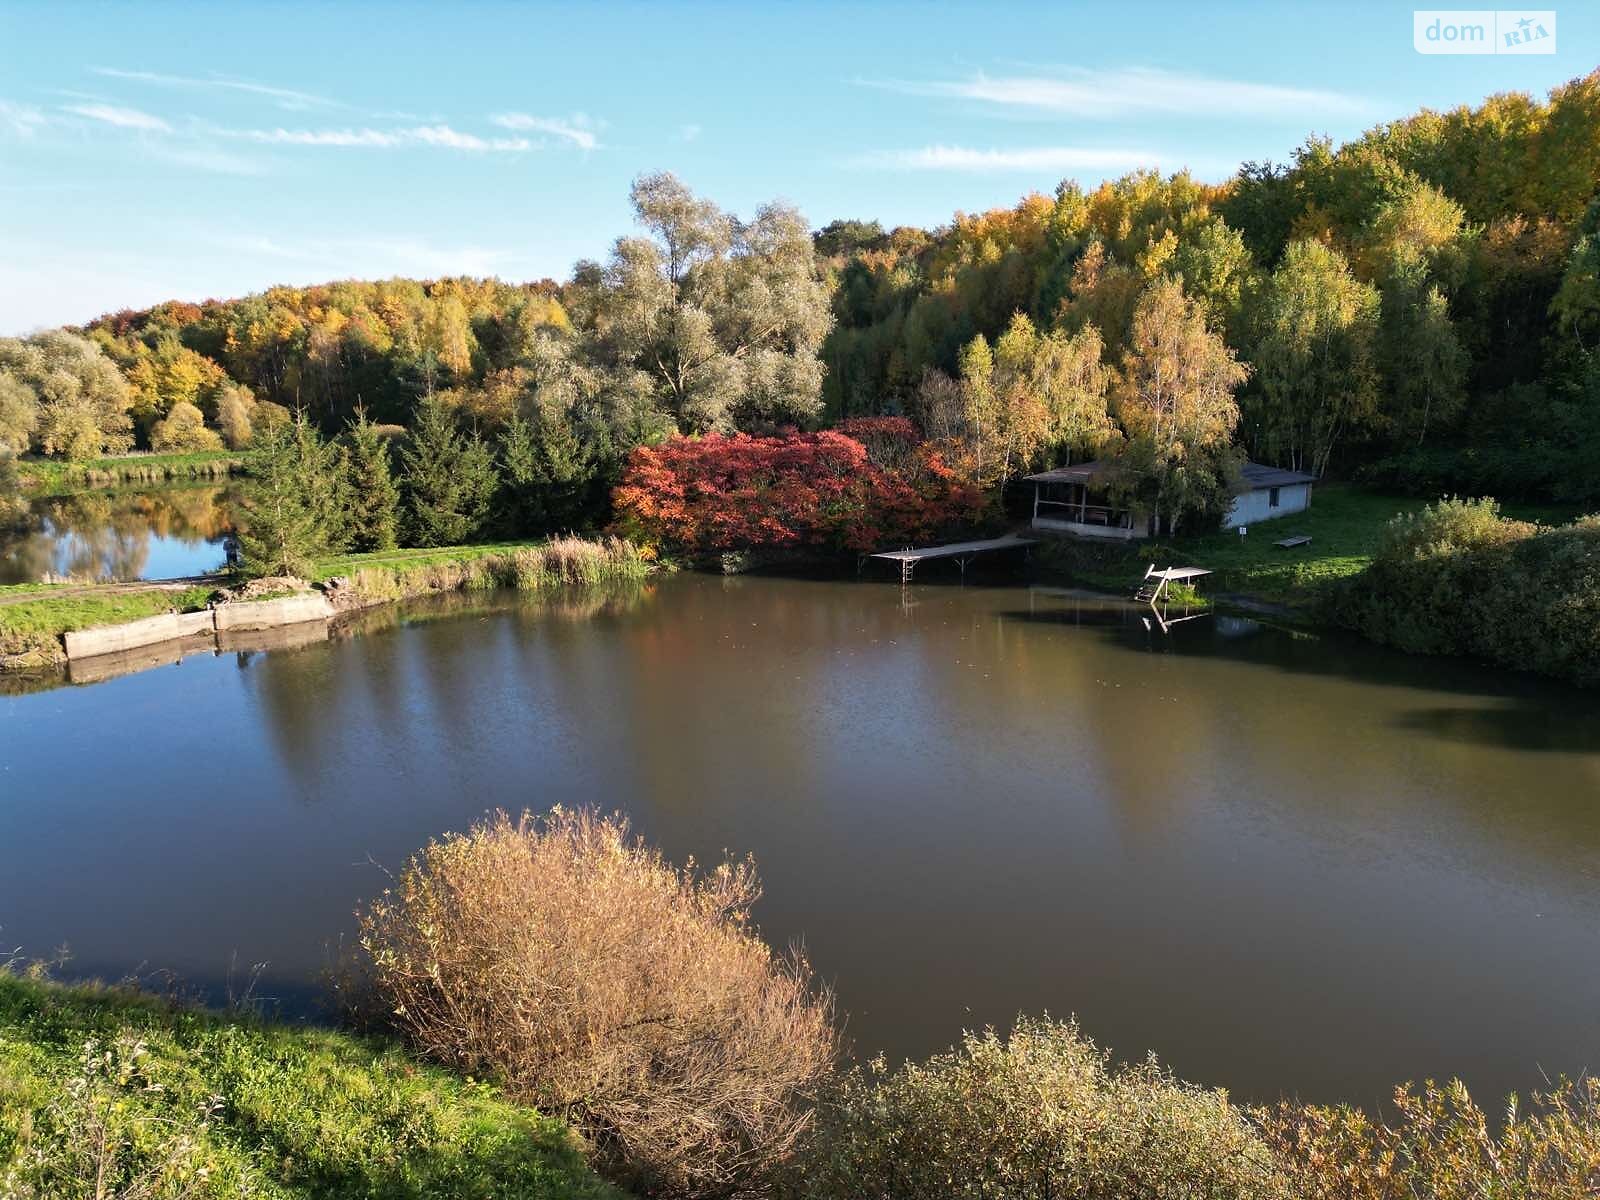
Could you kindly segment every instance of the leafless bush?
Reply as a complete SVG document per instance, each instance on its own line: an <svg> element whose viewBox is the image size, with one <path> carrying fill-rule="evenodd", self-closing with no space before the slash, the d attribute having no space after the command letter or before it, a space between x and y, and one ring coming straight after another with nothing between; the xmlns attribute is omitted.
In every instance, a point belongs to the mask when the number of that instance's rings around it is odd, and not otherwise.
<svg viewBox="0 0 1600 1200"><path fill-rule="evenodd" d="M725 862L708 872L674 866L630 836L625 820L557 809L542 820L499 814L471 831L430 844L359 917L371 988L398 1029L426 1055L470 1070L498 1072L523 1097L571 1119L589 1138L600 1165L617 1178L648 1194L690 1196L750 1195L788 1154L811 1118L806 1095L830 1073L837 1049L829 998L815 989L803 958L775 956L749 925L749 908L760 892L752 861Z"/></svg>

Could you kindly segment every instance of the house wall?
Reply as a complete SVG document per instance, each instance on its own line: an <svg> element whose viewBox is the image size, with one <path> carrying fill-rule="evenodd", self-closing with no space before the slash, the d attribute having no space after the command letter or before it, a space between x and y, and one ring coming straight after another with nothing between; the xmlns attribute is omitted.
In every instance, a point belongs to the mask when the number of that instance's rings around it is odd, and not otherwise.
<svg viewBox="0 0 1600 1200"><path fill-rule="evenodd" d="M1270 506L1270 489L1260 489L1248 492L1236 497L1223 521L1223 527L1230 529L1274 519L1303 511L1309 507L1312 485L1307 483L1279 487L1279 505L1275 508Z"/></svg>

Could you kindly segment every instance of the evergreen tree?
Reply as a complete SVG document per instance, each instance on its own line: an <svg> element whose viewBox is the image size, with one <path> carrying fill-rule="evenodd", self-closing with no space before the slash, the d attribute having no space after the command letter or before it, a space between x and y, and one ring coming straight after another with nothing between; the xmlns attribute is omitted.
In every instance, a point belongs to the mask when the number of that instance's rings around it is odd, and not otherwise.
<svg viewBox="0 0 1600 1200"><path fill-rule="evenodd" d="M242 572L253 577L306 574L315 558L327 550L327 538L317 502L307 491L300 440L305 424L303 418L294 425L269 427L256 436L250 479L243 502L243 517L238 534Z"/></svg>
<svg viewBox="0 0 1600 1200"><path fill-rule="evenodd" d="M501 487L499 520L509 536L522 536L544 528L544 505L540 494L543 477L532 426L520 416L516 416L506 427L501 436L499 448Z"/></svg>
<svg viewBox="0 0 1600 1200"><path fill-rule="evenodd" d="M303 411L298 413L291 429L293 445L302 494L313 512L320 535L320 553L340 552L349 549L351 528L351 493L346 455L343 447L324 440Z"/></svg>
<svg viewBox="0 0 1600 1200"><path fill-rule="evenodd" d="M358 408L356 418L350 425L348 435L347 474L349 509L349 544L352 549L360 551L388 550L397 547L400 510L399 490L394 480L387 443L362 408Z"/></svg>
<svg viewBox="0 0 1600 1200"><path fill-rule="evenodd" d="M533 422L517 416L508 424L499 441L499 461L501 478L500 521L509 533L517 535L574 530L593 523L599 506L596 493L602 489L611 443L608 430L601 424L580 425L564 412L547 406Z"/></svg>
<svg viewBox="0 0 1600 1200"><path fill-rule="evenodd" d="M400 452L408 538L413 545L431 547L457 544L471 540L482 532L500 482L493 453L479 436L462 437L449 410L438 398L428 395L419 404L409 442Z"/></svg>

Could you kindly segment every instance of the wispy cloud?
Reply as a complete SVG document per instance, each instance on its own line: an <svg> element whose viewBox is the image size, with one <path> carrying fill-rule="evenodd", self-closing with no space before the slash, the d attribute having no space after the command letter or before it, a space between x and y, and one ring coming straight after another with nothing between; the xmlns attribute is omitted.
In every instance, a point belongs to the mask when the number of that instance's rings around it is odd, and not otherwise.
<svg viewBox="0 0 1600 1200"><path fill-rule="evenodd" d="M267 163L205 142L165 141L145 147L144 153L152 153L172 164L218 174L256 176L267 174L270 167Z"/></svg>
<svg viewBox="0 0 1600 1200"><path fill-rule="evenodd" d="M270 98L284 108L299 109L315 107L346 107L339 102L326 97L310 93L227 76L182 76L142 70L130 70L107 67L92 67L94 73L105 77L170 87L228 90Z"/></svg>
<svg viewBox="0 0 1600 1200"><path fill-rule="evenodd" d="M469 244L440 245L423 238L406 236L380 237L348 237L286 241L270 236L239 236L230 234L214 238L217 245L235 253L309 265L334 275L365 276L412 274L435 277L450 275L491 275L501 271L516 257L511 251Z"/></svg>
<svg viewBox="0 0 1600 1200"><path fill-rule="evenodd" d="M19 137L31 137L43 126L49 122L43 111L33 106L0 100L0 127Z"/></svg>
<svg viewBox="0 0 1600 1200"><path fill-rule="evenodd" d="M702 126L696 123L687 123L680 126L677 135L678 140L684 142L692 142L698 140L703 131Z"/></svg>
<svg viewBox="0 0 1600 1200"><path fill-rule="evenodd" d="M433 124L385 130L367 127L314 129L237 129L217 128L213 130L219 136L242 139L259 144L309 147L390 149L427 146L477 153L520 153L535 149L535 144L526 138L483 137L456 129L446 124Z"/></svg>
<svg viewBox="0 0 1600 1200"><path fill-rule="evenodd" d="M161 118L141 110L108 104L95 103L65 106L64 111L83 117L121 128L160 133L172 133L172 126Z"/></svg>
<svg viewBox="0 0 1600 1200"><path fill-rule="evenodd" d="M1162 156L1140 149L1060 146L1011 149L985 149L946 145L935 145L918 149L887 151L867 155L853 160L855 165L887 169L1000 173L1006 172L1097 170L1124 170L1156 164Z"/></svg>
<svg viewBox="0 0 1600 1200"><path fill-rule="evenodd" d="M586 151L595 149L599 145L598 138L599 123L581 113L565 118L541 117L519 112L507 112L494 115L490 119L493 124L509 130L541 133L567 140Z"/></svg>
<svg viewBox="0 0 1600 1200"><path fill-rule="evenodd" d="M1106 120L1156 113L1214 116L1288 117L1300 122L1313 113L1365 113L1370 104L1362 98L1331 91L1192 75L1153 68L1134 67L1113 69L1073 68L1047 75L978 76L954 81L862 80L862 84L908 94L962 99L999 107Z"/></svg>

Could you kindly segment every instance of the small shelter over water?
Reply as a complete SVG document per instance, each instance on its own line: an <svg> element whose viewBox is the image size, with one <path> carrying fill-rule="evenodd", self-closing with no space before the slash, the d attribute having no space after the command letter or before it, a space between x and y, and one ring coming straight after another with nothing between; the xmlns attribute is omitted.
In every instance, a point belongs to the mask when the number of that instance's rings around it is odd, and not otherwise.
<svg viewBox="0 0 1600 1200"><path fill-rule="evenodd" d="M1035 487L1032 528L1098 539L1133 540L1152 535L1152 515L1137 505L1121 506L1110 502L1109 487L1118 465L1108 460L1095 460L1025 476ZM1235 497L1223 519L1222 526L1230 529L1304 511L1310 506L1313 475L1249 462L1241 470L1242 489Z"/></svg>

